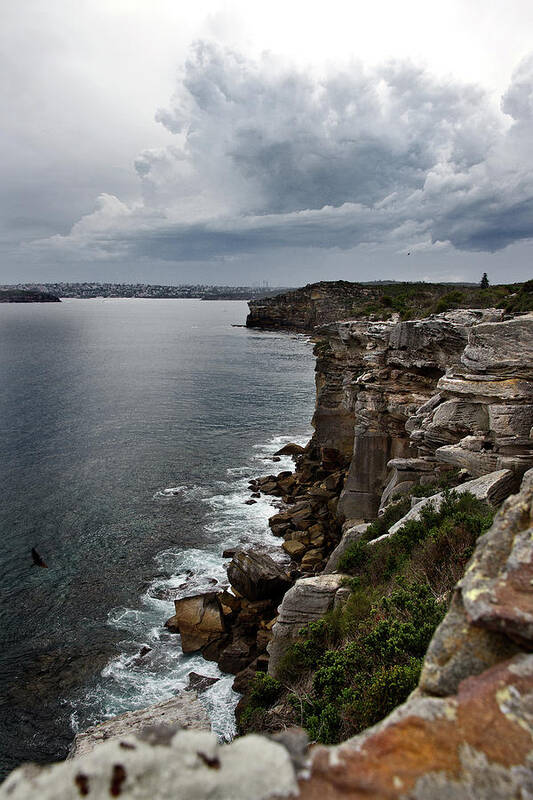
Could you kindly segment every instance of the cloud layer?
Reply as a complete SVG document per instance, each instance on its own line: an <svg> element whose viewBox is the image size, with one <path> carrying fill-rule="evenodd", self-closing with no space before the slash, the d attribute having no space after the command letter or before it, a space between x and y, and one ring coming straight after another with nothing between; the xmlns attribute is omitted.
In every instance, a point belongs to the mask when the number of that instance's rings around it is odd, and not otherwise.
<svg viewBox="0 0 533 800"><path fill-rule="evenodd" d="M446 242L463 251L493 252L533 236L533 56L520 63L498 109L480 88L436 79L422 69L406 62L390 63L369 71L356 64L318 79L267 56L258 62L203 41L194 46L170 106L157 112L157 120L174 135L175 145L141 152L135 162L141 188L139 202L128 205L112 195L101 194L94 212L80 219L66 236L57 235L35 244L60 256L104 259L142 257L172 261L202 260L287 247L349 249L361 244L376 243L414 248Z"/></svg>

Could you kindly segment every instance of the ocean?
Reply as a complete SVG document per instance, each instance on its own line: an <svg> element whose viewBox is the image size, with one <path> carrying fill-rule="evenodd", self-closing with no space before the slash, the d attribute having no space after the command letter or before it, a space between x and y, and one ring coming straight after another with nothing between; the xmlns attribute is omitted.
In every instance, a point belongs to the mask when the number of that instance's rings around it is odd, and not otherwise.
<svg viewBox="0 0 533 800"><path fill-rule="evenodd" d="M76 731L121 712L167 699L186 685L190 670L221 678L202 697L218 737L228 740L234 733L234 709L238 696L231 691L232 676L221 676L216 664L181 652L179 637L168 633L162 624L174 612L172 599L226 583L223 549L234 546L266 548L280 559L283 555L266 522L276 509L272 497L246 506L248 479L293 467L290 458L274 464L271 456L285 441L307 442L314 403L314 357L305 336L244 329L247 305L237 301L97 299L64 301L60 304L5 304L0 306L0 531L1 535L0 720L0 775L24 761L48 762L64 757ZM32 566L32 546L42 555L49 569ZM142 646L152 648L143 658L138 655Z"/></svg>

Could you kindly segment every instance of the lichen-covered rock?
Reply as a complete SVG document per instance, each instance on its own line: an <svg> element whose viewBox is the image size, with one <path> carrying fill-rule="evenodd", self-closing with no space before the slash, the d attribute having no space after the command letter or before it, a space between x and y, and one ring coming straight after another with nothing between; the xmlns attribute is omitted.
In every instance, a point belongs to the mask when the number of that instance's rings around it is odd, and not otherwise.
<svg viewBox="0 0 533 800"><path fill-rule="evenodd" d="M227 569L228 578L235 589L242 595L250 600L279 599L290 585L290 579L282 567L266 554L254 551L239 551L234 556Z"/></svg>
<svg viewBox="0 0 533 800"><path fill-rule="evenodd" d="M89 753L98 745L105 741L139 733L145 728L163 725L167 726L171 725L179 728L201 730L210 730L211 726L205 708L198 699L197 691L183 691L178 695L166 701L119 715L89 728L75 737L69 757L71 758Z"/></svg>
<svg viewBox="0 0 533 800"><path fill-rule="evenodd" d="M502 633L519 642L533 646L533 469L524 476L521 492L517 495L509 497L498 514L493 526L480 540L465 574L459 585L465 609L470 620L477 626Z"/></svg>
<svg viewBox="0 0 533 800"><path fill-rule="evenodd" d="M504 635L472 625L465 612L460 591L456 591L447 615L435 632L425 657L419 683L419 690L430 695L445 696L455 694L461 681L468 677L477 675L496 664L517 654L520 650L519 646Z"/></svg>
<svg viewBox="0 0 533 800"><path fill-rule="evenodd" d="M338 574L326 575L322 574L314 577L299 579L295 584L285 595L279 610L279 616L272 630L273 637L267 649L270 655L268 669L270 674L275 675L279 663L290 644L297 639L300 629L306 624L321 618L327 611L333 608L336 594L342 585L345 576Z"/></svg>
<svg viewBox="0 0 533 800"><path fill-rule="evenodd" d="M401 799L407 800L507 800L511 798L529 798L533 791L533 655L520 655L462 682L456 695L445 698L413 697L381 723L336 748L316 748L313 753L310 777L300 781L300 799L305 800L337 800L344 798L367 800Z"/></svg>
<svg viewBox="0 0 533 800"><path fill-rule="evenodd" d="M280 743L252 735L236 740L231 745L219 745L214 734L197 731L181 731L175 734L167 728L143 741L131 735L101 745L88 755L48 767L25 766L15 770L0 788L0 798L12 800L78 800L82 797L99 800L120 796L121 800L264 800L294 797L298 794L294 767L288 749Z"/></svg>

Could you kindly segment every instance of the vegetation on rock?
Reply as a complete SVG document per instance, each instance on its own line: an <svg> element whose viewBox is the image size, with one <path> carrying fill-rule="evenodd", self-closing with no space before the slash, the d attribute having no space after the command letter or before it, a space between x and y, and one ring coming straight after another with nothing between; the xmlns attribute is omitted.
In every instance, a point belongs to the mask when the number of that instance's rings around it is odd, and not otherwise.
<svg viewBox="0 0 533 800"><path fill-rule="evenodd" d="M423 658L435 629L445 614L451 590L464 570L478 536L490 527L494 513L489 506L468 493L459 495L447 489L438 511L430 505L422 510L420 520L407 522L396 534L380 542L372 543L377 531L369 529L363 539L352 544L341 560L339 570L352 575L347 584L351 591L345 604L301 630L301 639L288 649L278 671L279 681L259 673L254 680L248 704L240 719L241 731L263 730L273 723L266 710L276 703L285 724L303 724L312 740L331 744L353 735L376 723L406 698L417 685ZM394 504L396 512L407 504L405 499ZM390 512L390 524L395 516Z"/></svg>

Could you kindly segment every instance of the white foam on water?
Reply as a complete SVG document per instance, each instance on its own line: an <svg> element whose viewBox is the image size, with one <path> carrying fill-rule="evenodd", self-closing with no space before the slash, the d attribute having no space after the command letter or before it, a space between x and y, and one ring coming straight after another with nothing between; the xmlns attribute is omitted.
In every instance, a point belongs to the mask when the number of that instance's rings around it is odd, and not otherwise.
<svg viewBox="0 0 533 800"><path fill-rule="evenodd" d="M174 612L174 599L227 586L226 562L222 557L222 550L239 547L261 547L279 562L287 560L278 540L270 531L268 520L281 504L276 498L263 495L250 505L245 503L250 497L249 480L260 475L295 469L291 457L282 457L279 462L272 463L272 455L290 440L305 445L306 439L275 435L270 441L255 446L248 464L227 468L225 480L217 481L211 488L190 486L169 487L156 492L153 500L180 498L202 500L206 506L204 529L209 535L210 549L190 548L183 550L170 548L156 555L154 567L171 576L154 578L141 598L138 608L115 608L108 614L108 625L124 633L126 638L121 644L122 652L108 663L102 671L99 684L88 692L82 704L96 721L166 700L187 686L189 672L194 671L220 680L199 696L210 717L213 730L221 740L230 740L236 733L234 712L239 696L231 688L234 676L222 674L215 662L206 661L199 653L185 655L181 648L179 635L169 633L162 625ZM74 710L71 719L73 731L79 729L79 714ZM144 656L140 656L141 647L151 648Z"/></svg>
<svg viewBox="0 0 533 800"><path fill-rule="evenodd" d="M179 486L166 488L158 491L154 494L153 498L162 497L166 498L171 497L178 496L190 488L191 487L183 486Z"/></svg>

